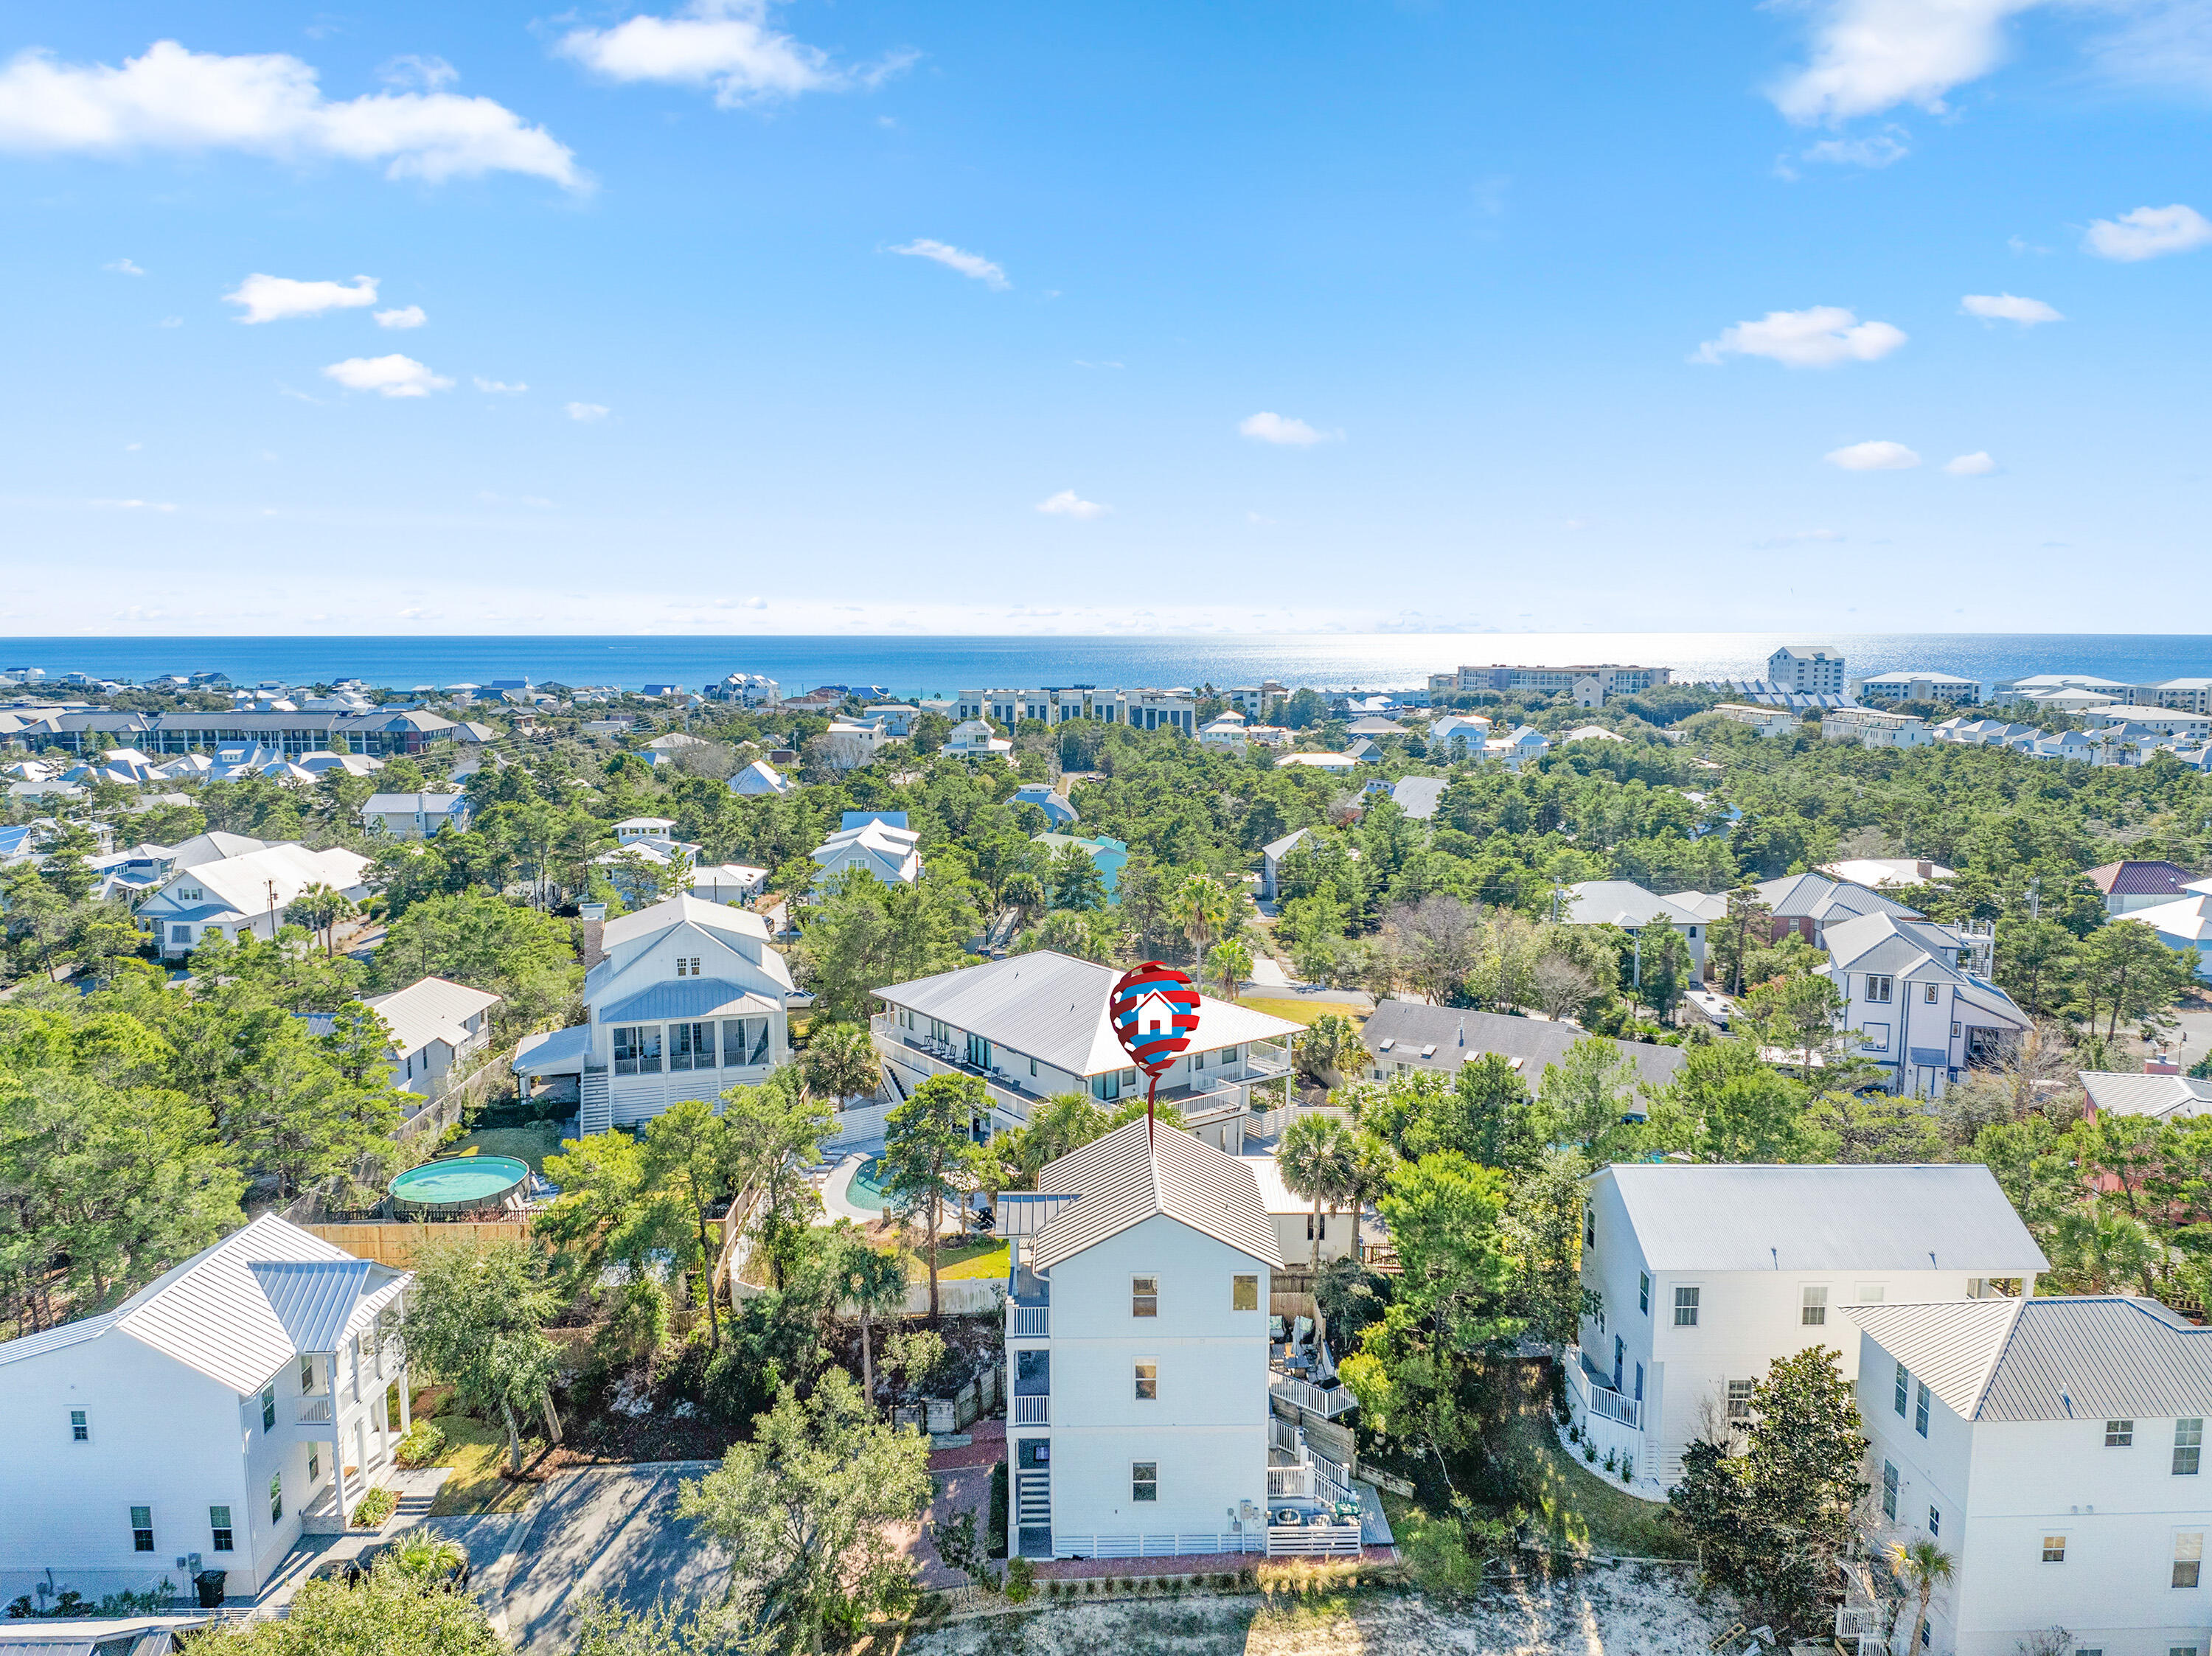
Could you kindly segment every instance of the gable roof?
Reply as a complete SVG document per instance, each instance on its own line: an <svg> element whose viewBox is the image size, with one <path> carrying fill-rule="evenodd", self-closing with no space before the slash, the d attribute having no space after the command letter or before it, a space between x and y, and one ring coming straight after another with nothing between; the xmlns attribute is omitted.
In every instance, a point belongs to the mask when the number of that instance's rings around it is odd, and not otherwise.
<svg viewBox="0 0 2212 1656"><path fill-rule="evenodd" d="M1368 1052L1387 1062L1403 1064L1449 1077L1467 1059L1493 1052L1519 1061L1518 1072L1534 1094L1547 1065L1562 1061L1568 1048L1579 1040L1595 1037L1577 1024L1384 998L1360 1033ZM1610 1040L1615 1051L1634 1061L1643 1082L1656 1086L1668 1082L1686 1060L1682 1047Z"/></svg>
<svg viewBox="0 0 2212 1656"><path fill-rule="evenodd" d="M349 1254L273 1215L266 1215L173 1268L109 1313L0 1346L0 1363L17 1361L119 1331L242 1394L251 1394L301 1351L330 1351L398 1298L412 1276ZM325 1341L313 1346L295 1344L295 1334Z"/></svg>
<svg viewBox="0 0 2212 1656"><path fill-rule="evenodd" d="M1957 1270L2002 1277L2045 1272L2050 1265L1987 1168L1981 1165L1817 1165L1621 1163L1589 1176L1614 1182L1648 1264L1660 1271Z"/></svg>
<svg viewBox="0 0 2212 1656"><path fill-rule="evenodd" d="M2196 894L2172 901L2158 903L2134 910L2118 918L2149 925L2164 937L2181 939L2184 943L2202 944L2212 942L2212 895Z"/></svg>
<svg viewBox="0 0 2212 1656"><path fill-rule="evenodd" d="M606 952L684 924L745 937L765 943L769 935L766 922L754 913L680 894L648 907L605 922L601 935L603 947Z"/></svg>
<svg viewBox="0 0 2212 1656"><path fill-rule="evenodd" d="M1044 949L959 968L872 992L889 1004L914 1010L1074 1076L1090 1077L1130 1067L1131 1063L1109 1023L1106 1007L1120 974L1114 968ZM1301 1026L1238 1005L1200 995L1198 1027L1189 1050L1206 1051L1296 1034Z"/></svg>
<svg viewBox="0 0 2212 1656"><path fill-rule="evenodd" d="M1391 797L1409 818L1419 821L1431 820L1435 816L1442 793L1447 786L1447 778L1407 776L1400 779L1390 787Z"/></svg>
<svg viewBox="0 0 2212 1656"><path fill-rule="evenodd" d="M2092 869L2084 876L2100 893L2107 896L2139 895L2179 897L2194 877L2188 870L2166 860L2123 860Z"/></svg>
<svg viewBox="0 0 2212 1656"><path fill-rule="evenodd" d="M1876 913L1886 913L1903 918L1921 918L1920 912L1866 886L1816 873L1806 873L1760 883L1757 888L1760 901L1766 903L1777 919L1809 918L1821 922Z"/></svg>
<svg viewBox="0 0 2212 1656"><path fill-rule="evenodd" d="M2186 1076L2123 1072L2081 1071L2077 1074L2092 1106L2100 1114L2138 1115L2173 1119L2212 1113L2212 1080L2200 1080Z"/></svg>
<svg viewBox="0 0 2212 1656"><path fill-rule="evenodd" d="M2135 1296L2096 1295L1844 1307L1845 1313L1961 1417L1978 1422L2193 1417L2212 1412L2212 1328L2192 1326L2158 1302Z"/></svg>
<svg viewBox="0 0 2212 1656"><path fill-rule="evenodd" d="M468 1037L465 1020L500 1003L501 996L432 975L401 990L367 998L364 1003L380 1016L392 1034L394 1048L404 1057L439 1039L458 1048Z"/></svg>
<svg viewBox="0 0 2212 1656"><path fill-rule="evenodd" d="M1141 1117L1076 1150L1045 1164L1036 1178L1039 1192L1079 1198L1057 1209L1030 1241L1031 1266L1042 1271L1156 1216L1165 1216L1276 1269L1285 1265L1253 1169L1243 1162L1176 1130L1153 1131Z"/></svg>
<svg viewBox="0 0 2212 1656"><path fill-rule="evenodd" d="M273 906L287 907L310 884L323 883L342 892L360 887L370 859L337 846L313 852L299 844L281 843L174 871L156 896L167 896L179 881L203 888L213 903L241 915L264 915Z"/></svg>
<svg viewBox="0 0 2212 1656"><path fill-rule="evenodd" d="M1680 907L1636 883L1621 879L1580 882L1569 889L1572 901L1565 918L1572 924L1609 924L1626 929L1636 929L1656 919L1676 926L1690 926L1704 923L1700 916Z"/></svg>
<svg viewBox="0 0 2212 1656"><path fill-rule="evenodd" d="M405 814L454 815L467 808L467 794L459 792L412 792L373 793L362 808L364 812L380 814Z"/></svg>

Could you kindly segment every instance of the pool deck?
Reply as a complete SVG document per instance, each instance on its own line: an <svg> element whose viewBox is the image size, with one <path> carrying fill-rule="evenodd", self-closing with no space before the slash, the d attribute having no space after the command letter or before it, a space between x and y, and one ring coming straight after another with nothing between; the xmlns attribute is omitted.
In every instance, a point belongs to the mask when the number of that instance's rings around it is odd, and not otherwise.
<svg viewBox="0 0 2212 1656"><path fill-rule="evenodd" d="M825 1174L818 1189L825 1214L820 1222L827 1224L843 1217L865 1226L879 1222L886 1217L883 1210L863 1208L849 1199L848 1189L859 1171L875 1157L876 1152L863 1150L848 1154ZM958 1215L950 1211L939 1228L940 1236L957 1235L963 1230Z"/></svg>

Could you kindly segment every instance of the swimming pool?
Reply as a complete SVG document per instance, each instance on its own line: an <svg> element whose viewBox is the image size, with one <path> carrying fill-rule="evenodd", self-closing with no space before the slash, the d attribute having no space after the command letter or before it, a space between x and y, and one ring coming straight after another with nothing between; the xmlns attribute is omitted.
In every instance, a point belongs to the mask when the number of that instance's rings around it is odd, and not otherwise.
<svg viewBox="0 0 2212 1656"><path fill-rule="evenodd" d="M488 1156L458 1157L428 1162L399 1174L389 1186L395 1202L408 1209L428 1210L458 1210L493 1204L529 1178L528 1165L516 1158Z"/></svg>
<svg viewBox="0 0 2212 1656"><path fill-rule="evenodd" d="M886 1195L883 1181L887 1175L881 1158L873 1158L856 1168L846 1187L844 1200L855 1210L872 1213L884 1212L886 1204Z"/></svg>

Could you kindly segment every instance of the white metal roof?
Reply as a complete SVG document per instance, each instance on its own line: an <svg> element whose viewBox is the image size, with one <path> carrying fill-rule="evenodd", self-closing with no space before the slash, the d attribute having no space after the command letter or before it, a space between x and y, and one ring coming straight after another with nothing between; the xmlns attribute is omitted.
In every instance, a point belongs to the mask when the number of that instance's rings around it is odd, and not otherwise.
<svg viewBox="0 0 2212 1656"><path fill-rule="evenodd" d="M873 992L894 1006L906 1008L1078 1077L1101 1075L1132 1066L1107 1018L1108 1002L1120 974L1113 968L1047 950L1036 950L878 989ZM1300 1025L1238 1005L1201 995L1197 1028L1188 1050L1206 1051L1295 1034Z"/></svg>
<svg viewBox="0 0 2212 1656"><path fill-rule="evenodd" d="M1609 924L1626 929L1636 929L1657 918L1673 925L1685 927L1702 924L1702 918L1632 881L1608 880L1583 882L1568 888L1573 901L1565 917L1573 924Z"/></svg>
<svg viewBox="0 0 2212 1656"><path fill-rule="evenodd" d="M2133 1295L2099 1295L1843 1307L1862 1328L1965 1419L1988 1422L2191 1418L2212 1414L2212 1330L2189 1325L2163 1305Z"/></svg>
<svg viewBox="0 0 2212 1656"><path fill-rule="evenodd" d="M1079 1198L1054 1212L1029 1244L1031 1265L1040 1271L1154 1216L1164 1215L1274 1268L1285 1265L1253 1170L1244 1162L1175 1129L1154 1131L1141 1117L1091 1143L1046 1164L1038 1173L1038 1191L1043 1194L1073 1194Z"/></svg>
<svg viewBox="0 0 2212 1656"><path fill-rule="evenodd" d="M1590 1176L1615 1182L1648 1263L1658 1271L1960 1271L1977 1275L2009 1277L2047 1271L2050 1265L1986 1167L1979 1165L1813 1165L1620 1163Z"/></svg>
<svg viewBox="0 0 2212 1656"><path fill-rule="evenodd" d="M769 933L765 921L753 913L679 894L647 907L605 922L602 933L603 947L608 951L684 923L767 942Z"/></svg>
<svg viewBox="0 0 2212 1656"><path fill-rule="evenodd" d="M101 1318L0 1345L0 1363L23 1360L76 1342L65 1337L82 1327L77 1339L125 1333L243 1394L252 1393L303 1350L328 1351L398 1296L412 1276L359 1259L273 1215L265 1215L166 1273ZM287 1326L320 1338L337 1329L338 1337L319 1347L297 1344ZM339 1268L303 1272L264 1270L270 1265Z"/></svg>
<svg viewBox="0 0 2212 1656"><path fill-rule="evenodd" d="M264 914L272 907L287 907L307 885L321 883L343 893L360 889L370 859L337 846L315 851L298 844L284 843L200 864L173 874L151 901L174 903L184 901L172 895L179 884L202 889L214 900L242 916Z"/></svg>
<svg viewBox="0 0 2212 1656"><path fill-rule="evenodd" d="M2212 1082L2179 1075L2158 1075L2133 1072L2081 1071L2078 1077L2097 1113L2174 1118L2212 1114Z"/></svg>
<svg viewBox="0 0 2212 1656"><path fill-rule="evenodd" d="M1290 1190L1283 1180L1279 1162L1273 1155L1239 1157L1252 1171L1256 1180L1263 1209L1269 1214L1310 1214L1314 1206L1310 1198L1300 1197Z"/></svg>
<svg viewBox="0 0 2212 1656"><path fill-rule="evenodd" d="M500 1003L501 996L432 975L395 992L368 998L364 1003L380 1016L392 1034L394 1050L403 1058L438 1040L458 1047L468 1039L465 1019Z"/></svg>

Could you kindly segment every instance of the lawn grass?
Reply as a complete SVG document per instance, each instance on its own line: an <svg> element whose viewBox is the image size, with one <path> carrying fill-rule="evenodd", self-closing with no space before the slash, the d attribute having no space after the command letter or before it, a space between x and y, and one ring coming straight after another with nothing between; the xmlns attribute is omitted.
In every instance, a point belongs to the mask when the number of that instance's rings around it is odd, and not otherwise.
<svg viewBox="0 0 2212 1656"><path fill-rule="evenodd" d="M524 1127L482 1129L465 1135L441 1153L441 1158L475 1156L501 1156L526 1162L533 1174L543 1175L544 1157L560 1153L561 1139L557 1128L549 1123Z"/></svg>
<svg viewBox="0 0 2212 1656"><path fill-rule="evenodd" d="M1622 1556L1679 1558L1695 1557L1695 1548L1666 1505L1629 1495L1578 1462L1559 1441L1552 1423L1548 1398L1540 1383L1533 1384L1510 1430L1516 1450L1527 1457L1526 1466L1534 1485L1543 1526L1557 1543L1601 1554Z"/></svg>
<svg viewBox="0 0 2212 1656"><path fill-rule="evenodd" d="M439 1488L429 1511L432 1517L519 1511L537 1486L507 1480L499 1476L507 1447L504 1430L476 1420L453 1409L437 1416L437 1424L447 1435L447 1447L435 1464L453 1468L452 1476Z"/></svg>
<svg viewBox="0 0 2212 1656"><path fill-rule="evenodd" d="M994 1240L960 1244L957 1247L939 1248L939 1280L979 1278L988 1279L1006 1277L1009 1268L1010 1243ZM919 1280L927 1280L927 1257L916 1254L914 1268Z"/></svg>
<svg viewBox="0 0 2212 1656"><path fill-rule="evenodd" d="M1275 998L1246 996L1238 998L1237 1004L1309 1027L1322 1014L1333 1012L1349 1017L1356 1027L1364 1024L1367 1016L1350 1004L1334 1001Z"/></svg>

